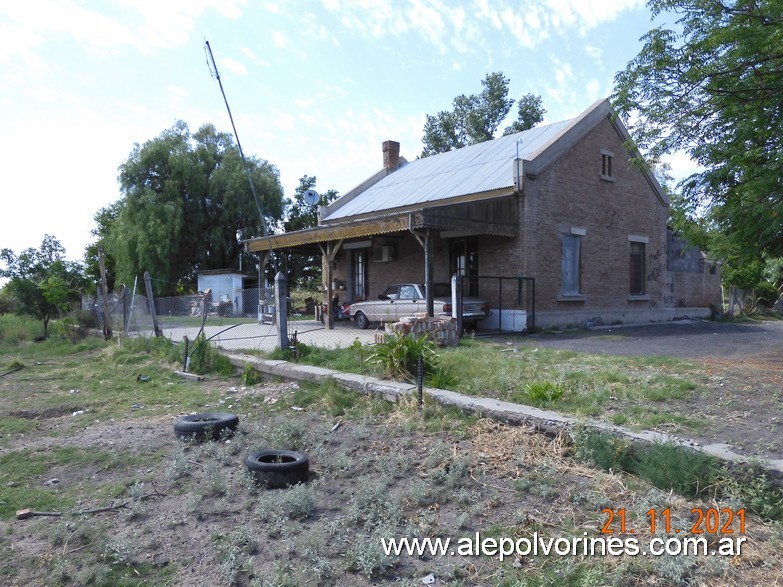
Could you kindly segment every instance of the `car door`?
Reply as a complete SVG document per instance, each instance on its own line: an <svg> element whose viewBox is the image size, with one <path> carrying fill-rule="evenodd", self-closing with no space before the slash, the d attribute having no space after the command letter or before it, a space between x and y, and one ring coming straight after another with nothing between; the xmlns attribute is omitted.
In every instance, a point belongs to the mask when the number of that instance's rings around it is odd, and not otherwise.
<svg viewBox="0 0 783 587"><path fill-rule="evenodd" d="M423 299L419 296L419 291L415 285L411 284L402 284L399 289L399 301L395 303L396 317L397 319L414 316L416 312L421 311Z"/></svg>
<svg viewBox="0 0 783 587"><path fill-rule="evenodd" d="M399 302L399 285L394 285L386 288L380 296L378 301L372 303L372 315L368 316L371 321L390 322L396 321L397 317L397 306Z"/></svg>

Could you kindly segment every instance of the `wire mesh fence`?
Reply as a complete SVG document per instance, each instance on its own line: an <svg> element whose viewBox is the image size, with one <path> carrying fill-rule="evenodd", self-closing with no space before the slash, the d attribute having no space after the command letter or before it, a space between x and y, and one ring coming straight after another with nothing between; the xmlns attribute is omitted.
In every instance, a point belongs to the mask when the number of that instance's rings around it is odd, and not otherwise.
<svg viewBox="0 0 783 587"><path fill-rule="evenodd" d="M281 334L274 287L239 289L233 299L222 297L215 299L207 291L198 294L154 298L155 320L147 296L133 295L126 291L111 292L107 297L106 310L112 333L148 337L155 336L155 321L161 334L175 342L181 342L186 336L190 342L201 334L212 344L231 351L270 352L281 346L281 339L330 348L348 347L358 337L363 344L374 342L373 331L356 331L349 322L334 323L331 330L322 311L322 292L297 292L295 298L284 294L287 315L285 331ZM82 311L92 315L92 322L98 330L102 330L105 323L103 297L99 295L82 297Z"/></svg>
<svg viewBox="0 0 783 587"><path fill-rule="evenodd" d="M487 301L489 308L489 316L485 319L480 321L477 326L477 334L528 334L535 331L535 279L527 276L479 276L474 278L478 286L478 291L481 298Z"/></svg>
<svg viewBox="0 0 783 587"><path fill-rule="evenodd" d="M325 291L298 291L291 294L283 284L281 295L276 295L274 286L236 289L233 296L226 294L215 296L209 291L191 295L156 297L151 304L145 296L132 294L127 290L109 293L105 306L101 296L84 296L81 310L91 313L98 328L103 329L106 312L112 332L149 337L159 333L175 342L187 339L191 341L202 335L212 344L231 351L270 352L282 346L302 344L327 348L344 348L356 343L370 345L382 340L387 330L386 320L378 320L365 327L339 305L325 304ZM535 327L535 283L532 278L483 276L476 278L477 293L489 309L489 315L485 319L472 321L463 326L478 335L531 332ZM410 318L425 320L418 311L409 316L395 316L395 321L404 323ZM449 320L449 316L436 316L434 320ZM277 300L285 307L283 316Z"/></svg>

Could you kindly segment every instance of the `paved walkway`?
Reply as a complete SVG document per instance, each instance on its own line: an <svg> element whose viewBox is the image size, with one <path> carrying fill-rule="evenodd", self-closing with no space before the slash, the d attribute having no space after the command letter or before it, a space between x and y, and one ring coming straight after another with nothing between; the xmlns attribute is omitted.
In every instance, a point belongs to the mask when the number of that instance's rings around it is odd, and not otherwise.
<svg viewBox="0 0 783 587"><path fill-rule="evenodd" d="M276 325L248 323L229 326L205 325L204 332L210 342L223 349L230 351L242 350L271 352L278 346ZM354 327L353 323L336 323L334 330L327 330L321 323L314 320L288 322L289 337L296 333L297 340L311 346L317 346L327 348L346 348L357 338L363 344L372 344L374 340L374 329L362 330ZM180 342L185 335L193 341L199 333L199 327L183 327L163 328L164 336Z"/></svg>

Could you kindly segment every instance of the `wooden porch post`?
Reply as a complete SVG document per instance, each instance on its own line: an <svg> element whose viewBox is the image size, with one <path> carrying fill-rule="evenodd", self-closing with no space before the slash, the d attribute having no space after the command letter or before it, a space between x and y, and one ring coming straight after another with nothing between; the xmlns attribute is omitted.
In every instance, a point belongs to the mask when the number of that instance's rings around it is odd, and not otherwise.
<svg viewBox="0 0 783 587"><path fill-rule="evenodd" d="M434 299L433 280L432 275L433 271L432 250L432 241L431 230L427 228L424 238L425 275L426 303L427 313L430 317L434 317Z"/></svg>

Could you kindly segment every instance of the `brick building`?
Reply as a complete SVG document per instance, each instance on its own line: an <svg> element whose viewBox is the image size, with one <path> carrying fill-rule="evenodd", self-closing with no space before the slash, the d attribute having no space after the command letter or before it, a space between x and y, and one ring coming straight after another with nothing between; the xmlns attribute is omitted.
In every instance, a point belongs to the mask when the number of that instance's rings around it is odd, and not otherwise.
<svg viewBox="0 0 783 587"><path fill-rule="evenodd" d="M248 251L264 252L272 248L311 251L317 245L324 257L325 290L337 290L346 301L375 298L389 283L408 282L435 283L448 281L455 272L463 275L465 294L487 298L492 306L520 304L518 276L535 278L535 319L537 327L576 326L588 324L662 321L685 315L707 315L721 300L719 269L667 230L668 198L649 169L633 167L626 149L631 139L605 99L574 118L445 153L409 162L399 155L399 143L383 142L383 169L329 205L319 208L319 227L246 242Z"/></svg>

